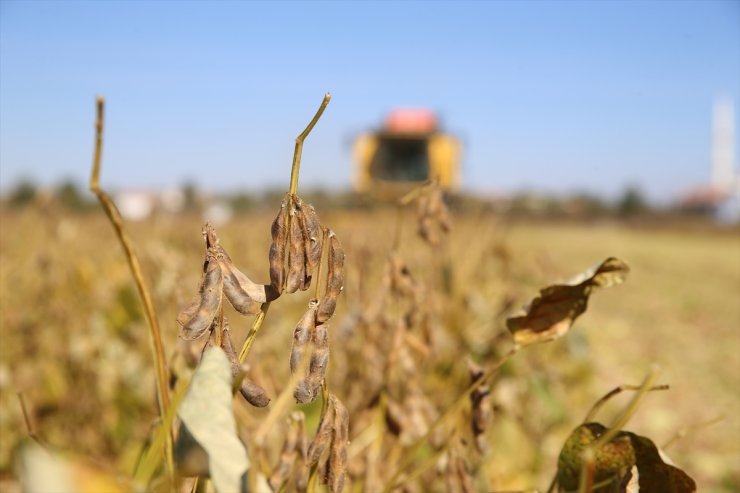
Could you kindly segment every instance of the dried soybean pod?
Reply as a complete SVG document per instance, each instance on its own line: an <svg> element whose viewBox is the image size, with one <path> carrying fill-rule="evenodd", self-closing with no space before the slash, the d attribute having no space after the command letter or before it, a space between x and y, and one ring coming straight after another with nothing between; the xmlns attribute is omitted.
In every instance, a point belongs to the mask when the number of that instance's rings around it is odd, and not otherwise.
<svg viewBox="0 0 740 493"><path fill-rule="evenodd" d="M468 473L463 459L456 452L448 452L446 472L446 479L447 491L453 493L472 493L475 491L469 473Z"/></svg>
<svg viewBox="0 0 740 493"><path fill-rule="evenodd" d="M301 289L306 290L309 288L312 280L313 270L309 257L311 245L311 239L305 219L303 204L300 198L296 197L296 214L295 218L298 224L303 244L303 278L301 281Z"/></svg>
<svg viewBox="0 0 740 493"><path fill-rule="evenodd" d="M349 414L346 408L343 404L333 393L330 397L335 410L333 421L333 428L328 466L329 484L330 491L334 493L338 493L342 491L344 486L347 466L347 451L349 418Z"/></svg>
<svg viewBox="0 0 740 493"><path fill-rule="evenodd" d="M244 397L247 402L256 407L264 407L268 405L271 400L265 390L259 385L243 377L240 384L239 389L240 394ZM239 363L238 358L235 352L231 339L228 321L224 317L224 322L221 346L230 362L231 367L232 377L236 379L244 372L244 366Z"/></svg>
<svg viewBox="0 0 740 493"><path fill-rule="evenodd" d="M298 382L294 391L294 398L297 403L305 404L313 401L316 395L313 388L312 384L305 378Z"/></svg>
<svg viewBox="0 0 740 493"><path fill-rule="evenodd" d="M418 233L424 240L431 244L435 244L432 220L430 216L430 197L428 193L424 193L417 198L418 227Z"/></svg>
<svg viewBox="0 0 740 493"><path fill-rule="evenodd" d="M405 262L397 253L393 252L389 257L389 261L391 268L391 286L394 291L403 296L412 297L418 292L418 284L412 275Z"/></svg>
<svg viewBox="0 0 740 493"><path fill-rule="evenodd" d="M259 313L262 305L267 301L267 297L264 285L258 284L252 281L236 267L228 256L224 250L224 255L219 258L219 264L222 270L224 279L223 284L226 297L235 309L240 313L247 315Z"/></svg>
<svg viewBox="0 0 740 493"><path fill-rule="evenodd" d="M285 225L288 208L289 195L286 194L282 201L278 214L272 224L271 229L272 243L269 252L270 273L271 285L277 296L282 293L285 276L285 251L286 229Z"/></svg>
<svg viewBox="0 0 740 493"><path fill-rule="evenodd" d="M187 340L191 340L199 338L210 326L218 311L222 301L223 276L219 265L214 255L209 253L207 257L205 275L203 279L202 288L200 294L200 299L197 310L192 310L192 306L186 309L184 315L191 317L185 321L184 317L178 317L178 322L182 324L182 328L181 337Z"/></svg>
<svg viewBox="0 0 740 493"><path fill-rule="evenodd" d="M315 322L316 312L318 304L316 300L311 300L306 311L294 329L293 340L290 357L290 369L292 374L299 369L302 361L304 352L308 345L315 327Z"/></svg>
<svg viewBox="0 0 740 493"><path fill-rule="evenodd" d="M328 238L329 246L327 257L328 270L327 275L326 290L320 303L317 315L317 324L323 324L332 316L336 307L337 299L343 288L344 277L343 272L345 257L343 247L333 231L329 230Z"/></svg>
<svg viewBox="0 0 740 493"><path fill-rule="evenodd" d="M307 375L305 381L310 394L311 401L317 396L320 391L321 384L325 377L329 359L329 354L328 325L316 325L311 336L312 348L312 352Z"/></svg>
<svg viewBox="0 0 740 493"><path fill-rule="evenodd" d="M286 286L287 293L293 293L298 290L305 290L306 269L305 244L300 222L298 210L293 206L290 207L290 227L289 250L288 270Z"/></svg>
<svg viewBox="0 0 740 493"><path fill-rule="evenodd" d="M438 189L435 194L434 201L434 209L435 215L439 224L441 231L448 233L451 229L451 223L449 215L449 210L445 202L442 190Z"/></svg>
<svg viewBox="0 0 740 493"><path fill-rule="evenodd" d="M208 248L206 248L206 254L204 258L201 275L198 288L198 294L193 299L190 304L179 313L176 320L178 325L182 326L195 316L201 303L202 294L205 290L205 282L207 269L210 257ZM208 240L206 236L206 228L210 228L210 226L207 222L203 230L203 234L208 246Z"/></svg>
<svg viewBox="0 0 740 493"><path fill-rule="evenodd" d="M253 382L243 379L239 391L240 393L248 403L255 407L262 408L267 406L271 400L264 388Z"/></svg>
<svg viewBox="0 0 740 493"><path fill-rule="evenodd" d="M318 216L314 208L311 204L305 204L299 201L300 211L300 218L306 241L306 265L307 275L310 277L314 270L321 262L321 251L323 234Z"/></svg>
<svg viewBox="0 0 740 493"><path fill-rule="evenodd" d="M302 413L293 413L287 420L288 430L285 437L278 463L273 470L268 481L269 486L275 491L279 489L287 479L296 461L298 454L298 450L301 428L303 417ZM297 419L301 419L300 423Z"/></svg>
<svg viewBox="0 0 740 493"><path fill-rule="evenodd" d="M485 453L486 443L484 434L487 427L493 416L493 409L490 400L489 395L491 391L489 385L480 384L473 392L470 396L471 402L471 427L476 446L479 452ZM472 360L468 360L468 370L473 383L482 377L484 373L481 367L476 364Z"/></svg>
<svg viewBox="0 0 740 493"><path fill-rule="evenodd" d="M305 430L305 420L302 412L297 411L293 413L301 416L298 423L299 429L299 436L296 450L298 458L298 462L297 466L294 470L295 484L296 491L301 492L305 492L307 489L309 477L309 470L307 465L308 449L308 442Z"/></svg>
<svg viewBox="0 0 740 493"><path fill-rule="evenodd" d="M322 418L315 436L308 449L307 465L311 467L315 466L319 461L326 447L330 445L335 410L332 400L330 399L326 412Z"/></svg>

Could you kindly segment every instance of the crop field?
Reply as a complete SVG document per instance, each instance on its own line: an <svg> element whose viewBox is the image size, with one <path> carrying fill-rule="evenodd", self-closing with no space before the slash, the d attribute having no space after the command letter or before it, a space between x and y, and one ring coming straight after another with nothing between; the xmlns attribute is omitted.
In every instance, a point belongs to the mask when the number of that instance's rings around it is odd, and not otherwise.
<svg viewBox="0 0 740 493"><path fill-rule="evenodd" d="M236 425L250 461L249 482L257 491L302 490L299 448L285 443L291 432L317 460L309 467L308 491L385 491L548 491L564 443L600 397L619 385L640 385L648 374L670 389L646 393L623 428L653 440L705 492L740 490L740 236L736 229L631 226L609 221L586 224L505 220L488 212L451 209L448 230L431 243L420 237L416 206L362 210L316 209L321 221L342 241L344 286L328 326L329 362L319 380L295 380L304 371L313 371L313 361L292 367L298 338L294 331L314 295L314 286L273 300L246 356L246 375L272 400L265 408L248 404L238 393L232 402ZM143 476L149 489L165 491L163 460L155 461L148 478L144 473L158 434L157 380L146 318L122 249L103 211L75 215L50 208L0 211L0 330L0 491L20 491L20 452L32 437L99 489L131 490ZM196 296L204 265L203 223L199 217L160 215L127 225L161 328L170 395L174 400L180 384L190 379L209 336L184 341L181 313ZM631 268L623 284L593 293L586 310L560 338L516 350L506 322L544 287L569 278L612 256L622 260ZM221 244L241 271L259 284L270 285L271 225L280 206L278 202L214 227ZM214 333L217 346L229 333L238 354L256 318L238 313L224 298L220 306L231 330ZM623 413L636 392L624 391L601 407L595 420L608 426ZM471 390L471 362L492 374L485 384ZM303 383L317 395L296 404L291 387ZM332 416L331 444L318 447L328 416ZM211 488L179 479L180 491ZM317 354L320 342L305 349Z"/></svg>

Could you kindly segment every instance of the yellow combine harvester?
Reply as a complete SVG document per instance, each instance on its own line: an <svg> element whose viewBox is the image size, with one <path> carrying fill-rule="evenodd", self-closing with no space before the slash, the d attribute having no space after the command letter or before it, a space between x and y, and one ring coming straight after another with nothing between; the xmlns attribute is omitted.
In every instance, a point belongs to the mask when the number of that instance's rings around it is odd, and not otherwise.
<svg viewBox="0 0 740 493"><path fill-rule="evenodd" d="M454 192L460 187L460 168L461 146L459 140L451 135L439 130L437 116L429 110L417 109L400 109L391 112L380 130L360 135L354 143L353 154L355 165L354 187L357 192L383 197L396 197L425 182L435 179L446 192Z"/></svg>

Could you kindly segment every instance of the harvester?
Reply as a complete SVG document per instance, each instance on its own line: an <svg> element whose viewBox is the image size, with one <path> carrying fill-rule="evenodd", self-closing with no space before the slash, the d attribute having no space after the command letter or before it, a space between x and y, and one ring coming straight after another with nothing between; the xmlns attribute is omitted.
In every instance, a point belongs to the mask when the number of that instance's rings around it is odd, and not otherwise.
<svg viewBox="0 0 740 493"><path fill-rule="evenodd" d="M378 130L360 135L355 141L353 147L353 155L355 163L354 187L357 192L374 196L388 198L400 196L418 185L435 180L445 192L455 192L460 187L460 168L461 144L457 138L440 130L437 116L434 112L424 109L398 109L389 113L382 127Z"/></svg>

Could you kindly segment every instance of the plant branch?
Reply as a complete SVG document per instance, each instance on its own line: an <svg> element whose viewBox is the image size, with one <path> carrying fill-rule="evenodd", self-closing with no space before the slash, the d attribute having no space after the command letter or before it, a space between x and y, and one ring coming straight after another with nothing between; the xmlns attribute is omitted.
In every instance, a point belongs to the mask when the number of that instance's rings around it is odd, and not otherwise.
<svg viewBox="0 0 740 493"><path fill-rule="evenodd" d="M624 391L638 391L642 389L642 386L638 385L622 385L613 389L598 400L592 407L584 419L583 424L593 420L595 416L604 404L613 397ZM671 387L666 384L649 387L646 392L655 391L667 390Z"/></svg>
<svg viewBox="0 0 740 493"><path fill-rule="evenodd" d="M610 441L626 424L631 418L637 410L643 398L649 391L659 372L657 365L651 369L643 382L630 402L621 414L616 418L607 431L595 442L591 448L596 452L604 445Z"/></svg>

